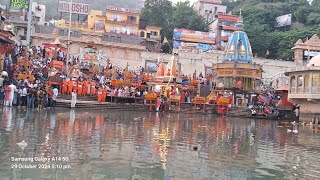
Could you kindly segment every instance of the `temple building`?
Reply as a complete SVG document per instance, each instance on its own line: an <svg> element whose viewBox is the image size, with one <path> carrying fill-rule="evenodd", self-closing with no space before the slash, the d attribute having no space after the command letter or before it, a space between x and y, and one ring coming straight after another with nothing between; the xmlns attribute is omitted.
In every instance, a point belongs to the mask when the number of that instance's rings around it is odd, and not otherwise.
<svg viewBox="0 0 320 180"><path fill-rule="evenodd" d="M289 69L284 73L290 78L289 87L289 92L288 99L293 102L300 105L300 111L301 113L300 120L305 121L311 121L312 116L320 114L320 110L319 106L320 102L320 53L311 59L305 67L300 65L295 68Z"/></svg>
<svg viewBox="0 0 320 180"><path fill-rule="evenodd" d="M233 90L235 103L237 105L243 105L251 102L255 92L259 90L262 77L262 66L257 64L253 60L253 56L251 46L247 35L244 31L243 24L243 20L241 16L240 17L236 24L236 31L232 35L229 41L224 54L223 61L219 63L213 65L213 70L214 82L218 89L224 89Z"/></svg>
<svg viewBox="0 0 320 180"><path fill-rule="evenodd" d="M314 57L319 54L320 54L320 39L317 34L314 34L311 38L304 41L301 39L300 39L297 41L292 49L294 50L294 60L297 66L298 65L307 65L310 59Z"/></svg>

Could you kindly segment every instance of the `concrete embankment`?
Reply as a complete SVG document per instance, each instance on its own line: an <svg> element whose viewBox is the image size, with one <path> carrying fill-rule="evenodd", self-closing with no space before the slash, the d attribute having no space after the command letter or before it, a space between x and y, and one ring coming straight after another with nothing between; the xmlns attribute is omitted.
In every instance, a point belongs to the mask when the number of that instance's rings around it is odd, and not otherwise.
<svg viewBox="0 0 320 180"><path fill-rule="evenodd" d="M136 111L146 111L150 112L150 105L148 101L146 104L130 103L122 103L100 102L102 103L97 102L96 97L88 96L79 96L77 100L76 109L98 110L102 110L107 109L115 110ZM203 106L198 105L196 109L194 109L194 103L181 103L179 111L179 106L173 105L170 106L170 111L166 112L178 113L199 114L213 114L217 115L217 106L210 104L206 104L204 112L203 110ZM229 112L227 116L240 117L250 117L251 111L246 107L232 107ZM58 99L57 103L57 107L61 108L65 108L69 109L71 106L71 96L62 95ZM155 111L155 105L153 102L151 111Z"/></svg>

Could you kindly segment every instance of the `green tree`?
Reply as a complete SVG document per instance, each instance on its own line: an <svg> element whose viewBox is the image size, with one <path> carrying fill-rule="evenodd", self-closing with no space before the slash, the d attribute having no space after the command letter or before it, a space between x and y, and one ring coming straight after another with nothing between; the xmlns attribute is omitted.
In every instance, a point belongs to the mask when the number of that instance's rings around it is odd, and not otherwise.
<svg viewBox="0 0 320 180"><path fill-rule="evenodd" d="M307 18L307 24L310 25L315 25L320 23L320 14L318 13L316 13L312 12L312 14L311 12Z"/></svg>
<svg viewBox="0 0 320 180"><path fill-rule="evenodd" d="M147 20L149 25L159 26L163 28L161 32L162 38L167 37L170 45L166 44L161 48L165 52L169 52L170 48L168 47L171 46L172 48L172 44L173 32L174 28L184 28L192 30L204 31L208 31L208 25L203 18L196 13L191 6L189 2L179 2L173 6L171 1L167 0L146 0L140 16L143 19Z"/></svg>
<svg viewBox="0 0 320 180"><path fill-rule="evenodd" d="M175 28L183 28L200 31L208 31L208 25L202 16L198 15L190 5L191 4L187 1L188 2L178 2L174 7L173 15L172 17L172 21L174 25Z"/></svg>

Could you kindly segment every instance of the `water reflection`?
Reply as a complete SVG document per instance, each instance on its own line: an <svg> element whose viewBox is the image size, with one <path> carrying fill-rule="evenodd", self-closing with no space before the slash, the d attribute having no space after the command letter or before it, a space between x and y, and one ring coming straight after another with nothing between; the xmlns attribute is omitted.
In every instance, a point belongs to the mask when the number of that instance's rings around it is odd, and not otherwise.
<svg viewBox="0 0 320 180"><path fill-rule="evenodd" d="M234 178L241 179L264 178L268 179L319 178L320 174L319 168L320 164L317 160L320 154L320 136L318 128L298 127L299 134L287 133L287 128L293 128L288 124L281 124L274 121L254 120L234 118L216 118L209 115L172 114L114 111L101 111L93 112L74 110L58 110L39 111L11 108L3 108L0 113L1 117L0 140L0 173L1 179L131 179L217 179ZM69 159L65 162L61 162L67 169L14 169L10 171L12 162L8 161L12 157L64 157ZM16 143L24 140L29 144L23 151ZM21 162L21 164L28 164L28 162Z"/></svg>

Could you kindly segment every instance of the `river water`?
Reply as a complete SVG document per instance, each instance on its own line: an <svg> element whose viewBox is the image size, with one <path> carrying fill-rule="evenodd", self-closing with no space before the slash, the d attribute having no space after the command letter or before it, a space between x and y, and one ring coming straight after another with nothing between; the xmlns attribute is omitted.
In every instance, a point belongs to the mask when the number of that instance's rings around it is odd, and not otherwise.
<svg viewBox="0 0 320 180"><path fill-rule="evenodd" d="M292 128L291 124L282 123L274 121L218 117L210 115L189 114L136 112L107 110L103 111L67 110L60 109L41 111L42 112L16 108L3 108L0 112L0 180L19 179L57 179L61 180L72 179L112 180L133 179L141 180L148 179L179 179L183 180L192 179L320 179L320 130L307 126L297 126L298 134L290 133L286 130ZM23 143L16 144L24 140L27 146L23 149Z"/></svg>

